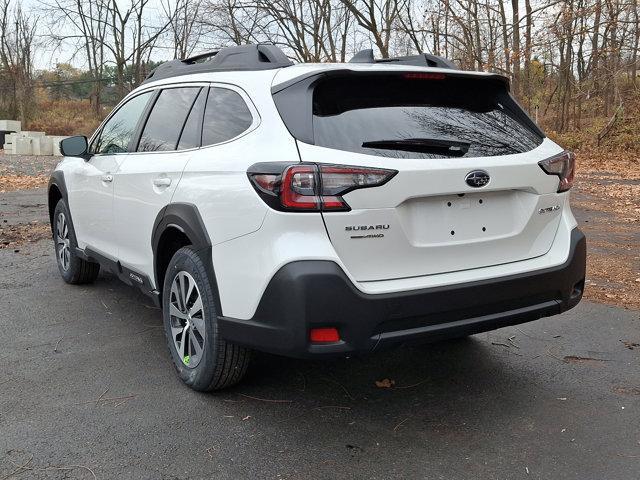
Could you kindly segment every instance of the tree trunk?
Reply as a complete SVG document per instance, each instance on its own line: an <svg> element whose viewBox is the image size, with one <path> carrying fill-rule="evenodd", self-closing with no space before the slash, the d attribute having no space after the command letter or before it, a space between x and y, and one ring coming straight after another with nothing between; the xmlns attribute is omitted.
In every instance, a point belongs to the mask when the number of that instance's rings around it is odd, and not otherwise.
<svg viewBox="0 0 640 480"><path fill-rule="evenodd" d="M512 8L512 32L513 54L512 58L513 62L512 89L515 96L519 99L520 97L520 74L521 76L520 67L520 38L519 15L519 0L511 0Z"/></svg>

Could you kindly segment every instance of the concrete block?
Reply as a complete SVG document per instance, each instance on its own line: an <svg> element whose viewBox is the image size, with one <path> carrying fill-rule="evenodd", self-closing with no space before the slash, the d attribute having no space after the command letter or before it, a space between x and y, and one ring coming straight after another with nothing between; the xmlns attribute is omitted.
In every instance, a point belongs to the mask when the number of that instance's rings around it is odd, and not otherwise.
<svg viewBox="0 0 640 480"><path fill-rule="evenodd" d="M5 136L5 143L13 144L15 141L15 140L17 137L16 133L11 133Z"/></svg>
<svg viewBox="0 0 640 480"><path fill-rule="evenodd" d="M3 147L4 153L7 154L13 154L13 145L11 144L4 144Z"/></svg>
<svg viewBox="0 0 640 480"><path fill-rule="evenodd" d="M32 139L32 143L33 155L53 155L53 142L51 136L46 136L42 137L37 137Z"/></svg>
<svg viewBox="0 0 640 480"><path fill-rule="evenodd" d="M33 138L37 137L41 137L45 136L45 132L35 131L19 131L21 132L17 132L20 136L25 137Z"/></svg>
<svg viewBox="0 0 640 480"><path fill-rule="evenodd" d="M32 155L33 151L32 146L33 139L29 138L26 138L18 138L13 145L14 154L21 155Z"/></svg>
<svg viewBox="0 0 640 480"><path fill-rule="evenodd" d="M10 120L0 120L0 130L10 131L12 132L16 132L21 130L21 123L20 121Z"/></svg>

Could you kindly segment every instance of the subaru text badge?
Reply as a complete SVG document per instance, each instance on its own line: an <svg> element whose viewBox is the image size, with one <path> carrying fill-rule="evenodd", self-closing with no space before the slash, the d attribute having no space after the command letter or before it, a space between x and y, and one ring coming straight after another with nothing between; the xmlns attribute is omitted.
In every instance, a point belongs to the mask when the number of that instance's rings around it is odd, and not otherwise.
<svg viewBox="0 0 640 480"><path fill-rule="evenodd" d="M486 171L480 170L475 170L468 173L465 178L465 182L470 186L475 188L479 188L484 186L488 184L490 180L490 176Z"/></svg>

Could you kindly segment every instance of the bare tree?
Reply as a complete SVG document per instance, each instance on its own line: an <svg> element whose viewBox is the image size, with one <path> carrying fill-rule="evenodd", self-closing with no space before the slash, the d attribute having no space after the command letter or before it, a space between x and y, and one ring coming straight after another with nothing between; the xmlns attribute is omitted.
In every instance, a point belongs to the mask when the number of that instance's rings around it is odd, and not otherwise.
<svg viewBox="0 0 640 480"><path fill-rule="evenodd" d="M340 0L349 10L360 27L361 27L373 37L374 42L381 54L383 58L389 58L389 53L390 42L393 32L393 26L399 15L399 9L398 0Z"/></svg>
<svg viewBox="0 0 640 480"><path fill-rule="evenodd" d="M143 81L152 60L185 57L208 47L268 42L281 46L291 58L300 61L343 61L363 46L373 45L382 57L427 52L448 57L465 69L481 69L500 73L511 77L513 92L526 108L540 110L542 121L560 131L580 127L585 114L607 116L619 111L625 100L637 95L640 39L640 0L182 0L154 2L150 0L40 0L50 21L49 45L74 46L73 59L83 59L95 84L91 98L98 115L106 71L112 72L120 96ZM8 0L0 0L3 15L0 21L0 88L11 93L0 100L5 110L9 104L24 117L28 116L28 100L33 99L32 58L36 28L19 7L11 7Z"/></svg>
<svg viewBox="0 0 640 480"><path fill-rule="evenodd" d="M185 58L192 54L197 47L204 33L203 24L200 19L203 8L203 0L179 0L175 2L168 0L162 4L166 18L169 20L168 32L169 34L169 42L173 47L173 58Z"/></svg>
<svg viewBox="0 0 640 480"><path fill-rule="evenodd" d="M2 87L13 92L12 98L8 101L7 109L10 116L15 117L25 123L29 119L34 101L33 89L33 58L37 28L37 20L25 13L20 4L12 6L9 0L0 0L0 68L6 77L8 85Z"/></svg>
<svg viewBox="0 0 640 480"><path fill-rule="evenodd" d="M254 3L238 0L205 0L202 18L200 22L212 39L216 46L237 45L261 41L258 34L261 17L261 13Z"/></svg>
<svg viewBox="0 0 640 480"><path fill-rule="evenodd" d="M110 52L114 61L119 95L124 96L126 92L141 82L148 73L145 68L160 36L164 33L173 21L173 17L163 18L159 24L152 24L146 16L147 10L150 0L134 0L125 8L121 8L119 0L98 0L106 2L108 28L110 32L110 37L104 45Z"/></svg>
<svg viewBox="0 0 640 480"><path fill-rule="evenodd" d="M101 103L105 62L105 44L107 40L107 5L101 1L96 2L88 0L46 0L41 4L50 21L49 26L51 42L58 46L68 42L76 48L76 52L84 55L93 83L93 91L91 97L91 102L98 117L102 114Z"/></svg>

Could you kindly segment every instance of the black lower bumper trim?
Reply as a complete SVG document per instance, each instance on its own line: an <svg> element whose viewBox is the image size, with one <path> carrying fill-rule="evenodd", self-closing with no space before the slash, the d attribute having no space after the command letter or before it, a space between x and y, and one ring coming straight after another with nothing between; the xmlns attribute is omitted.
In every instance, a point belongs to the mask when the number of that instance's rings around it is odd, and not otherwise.
<svg viewBox="0 0 640 480"><path fill-rule="evenodd" d="M575 306L581 299L584 287L586 255L586 239L578 228L572 231L569 257L565 263L557 267L483 281L387 294L370 295L358 291L339 266L332 261L297 261L283 266L274 276L266 289L253 318L248 321L219 316L219 326L222 337L229 341L273 353L297 357L331 356L365 352L378 348L413 342L424 342L478 333L561 313ZM333 344L313 344L309 342L309 329L317 327L334 327L339 330L341 341Z"/></svg>

